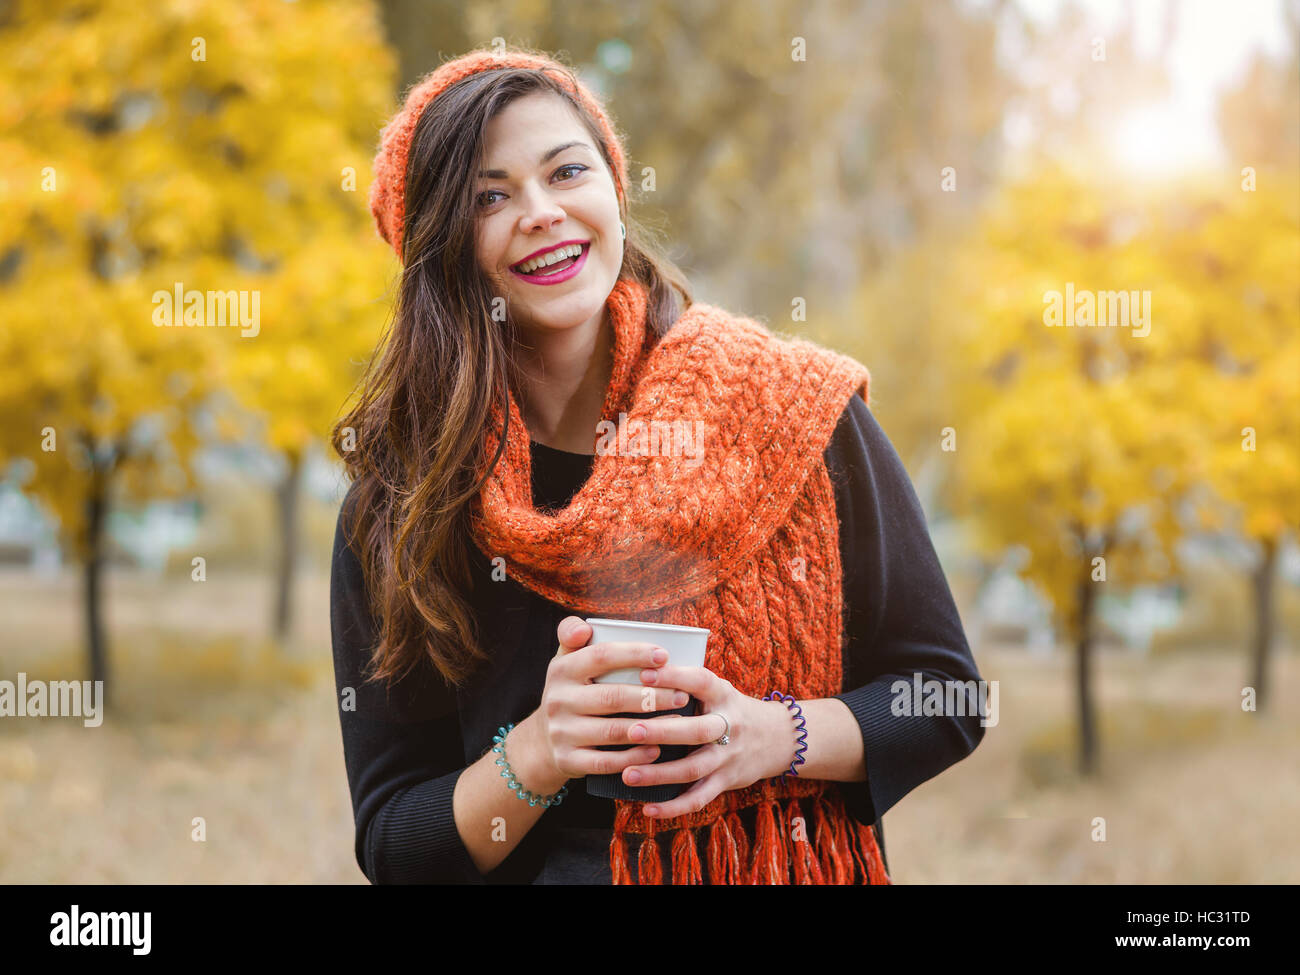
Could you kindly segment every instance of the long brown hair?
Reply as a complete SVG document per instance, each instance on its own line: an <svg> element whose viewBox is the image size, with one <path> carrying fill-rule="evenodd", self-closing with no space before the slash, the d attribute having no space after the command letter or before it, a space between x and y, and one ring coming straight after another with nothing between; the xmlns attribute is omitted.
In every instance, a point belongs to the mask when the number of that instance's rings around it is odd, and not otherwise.
<svg viewBox="0 0 1300 975"><path fill-rule="evenodd" d="M493 289L475 257L474 173L481 167L487 123L515 99L535 91L551 91L568 101L613 169L598 124L560 83L537 69L501 69L476 73L447 89L424 110L414 130L407 170L402 271L394 313L361 380L357 405L335 425L330 439L353 483L340 518L346 540L358 554L378 631L369 680L400 680L426 656L450 685L464 685L492 654L479 645L479 631L464 593L470 585L470 506L485 480L474 477L483 466L490 405L496 399L507 419L506 388L520 389L516 322L492 320ZM659 249L652 234L625 212L621 214L627 232L619 278L637 281L648 289L647 327L661 338L693 300L684 275ZM489 475L501 457L500 449L485 468Z"/></svg>

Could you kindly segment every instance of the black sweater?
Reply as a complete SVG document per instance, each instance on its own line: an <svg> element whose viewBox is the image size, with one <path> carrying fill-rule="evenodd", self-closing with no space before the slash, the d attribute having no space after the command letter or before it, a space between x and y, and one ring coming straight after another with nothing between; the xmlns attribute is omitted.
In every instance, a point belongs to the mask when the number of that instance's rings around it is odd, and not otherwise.
<svg viewBox="0 0 1300 975"><path fill-rule="evenodd" d="M576 613L526 589L512 579L476 586L468 597L493 660L465 689L451 690L427 661L387 693L382 682L363 683L362 673L378 636L375 621L367 607L360 562L342 535L342 515L353 498L349 490L336 532L331 575L331 626L345 760L356 826L355 854L362 872L374 883L564 883L585 875L609 883L608 841L612 833L614 801L587 795L582 780L572 780L563 802L547 810L506 859L488 875L477 872L452 818L452 794L460 773L490 749L499 726L522 721L538 707L560 620ZM854 713L863 734L867 782L837 783L851 816L875 827L884 853L880 817L911 790L971 753L985 733L977 715L894 718L890 710L893 682L921 672L927 680L980 680L952 596L928 534L923 511L900 459L864 402L855 393L838 423L824 456L834 485L844 577L844 691L836 696ZM532 443L533 497L538 510L563 507L589 476L594 458ZM472 543L468 546L476 579L490 580L491 566ZM355 710L343 709L345 687L355 692ZM672 834L660 834L661 850L670 850ZM629 856L636 856L635 838L629 838Z"/></svg>

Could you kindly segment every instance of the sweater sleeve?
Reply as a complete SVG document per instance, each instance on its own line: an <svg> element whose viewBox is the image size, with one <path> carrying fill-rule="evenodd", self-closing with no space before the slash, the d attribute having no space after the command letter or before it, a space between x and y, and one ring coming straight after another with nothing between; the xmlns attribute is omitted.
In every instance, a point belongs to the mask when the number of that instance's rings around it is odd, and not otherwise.
<svg viewBox="0 0 1300 975"><path fill-rule="evenodd" d="M354 494L350 489L341 509L334 542L331 572L331 621L333 653L346 768L355 821L355 854L360 869L372 883L484 883L455 826L452 803L454 787L465 766L455 695L430 667L421 667L388 690L384 681L365 682L371 650L377 642L375 621L368 607L360 561L344 536L344 515Z"/></svg>
<svg viewBox="0 0 1300 975"><path fill-rule="evenodd" d="M860 822L873 823L912 790L970 754L984 736L978 715L896 716L891 712L894 682L904 679L910 688L915 673L923 680L980 681L952 595L930 538L923 510L899 456L861 397L854 394L827 449L828 468L835 486L841 523L841 551L845 554L846 654L845 692L835 695L851 709L863 734L867 782L839 783L850 811Z"/></svg>

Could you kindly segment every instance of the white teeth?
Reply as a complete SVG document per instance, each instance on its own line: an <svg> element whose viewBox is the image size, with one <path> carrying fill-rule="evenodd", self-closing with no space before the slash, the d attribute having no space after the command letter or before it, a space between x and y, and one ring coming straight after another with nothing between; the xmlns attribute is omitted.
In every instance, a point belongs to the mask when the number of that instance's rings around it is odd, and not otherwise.
<svg viewBox="0 0 1300 975"><path fill-rule="evenodd" d="M522 264L517 269L522 273L529 273L540 268L551 265L570 257L576 257L582 252L582 245L575 244L558 248Z"/></svg>

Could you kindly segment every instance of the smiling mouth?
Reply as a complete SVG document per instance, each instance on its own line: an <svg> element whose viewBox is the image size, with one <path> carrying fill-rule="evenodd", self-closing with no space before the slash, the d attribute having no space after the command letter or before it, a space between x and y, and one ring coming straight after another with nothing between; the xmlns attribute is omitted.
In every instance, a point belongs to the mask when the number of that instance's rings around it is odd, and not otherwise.
<svg viewBox="0 0 1300 975"><path fill-rule="evenodd" d="M520 268L527 263L530 258L509 267L515 273L527 277L545 277L562 272L574 266L583 259L590 247L589 241L579 245L580 251L576 256L564 259L553 264L548 265L525 272Z"/></svg>

